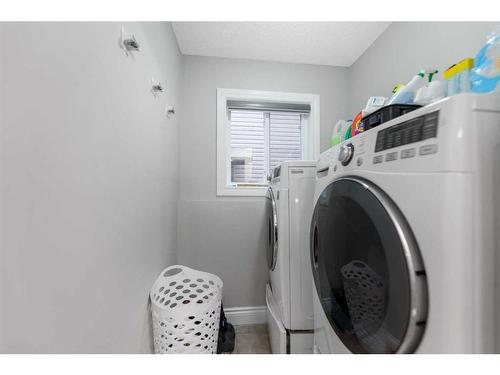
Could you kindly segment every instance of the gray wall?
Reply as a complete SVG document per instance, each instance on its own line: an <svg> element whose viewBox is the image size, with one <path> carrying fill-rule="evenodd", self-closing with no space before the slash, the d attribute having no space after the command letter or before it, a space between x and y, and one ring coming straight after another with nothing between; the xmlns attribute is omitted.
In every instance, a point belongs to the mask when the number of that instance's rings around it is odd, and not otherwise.
<svg viewBox="0 0 500 375"><path fill-rule="evenodd" d="M188 56L183 57L185 64L182 99L184 116L181 130L180 149L181 172L178 232L180 262L219 274L225 282L224 299L226 307L264 305L264 285L267 275L264 255L262 249L264 230L264 201L257 198L216 198L216 87L316 93L321 95L321 151L328 147L332 127L339 118L351 118L364 106L370 95L388 95L396 82L408 82L421 67L430 66L437 67L441 72L454 63L465 57L474 56L496 23L397 22L392 24L350 68L337 68L322 66L260 62L256 61Z"/></svg>
<svg viewBox="0 0 500 375"><path fill-rule="evenodd" d="M164 114L165 103L179 104L182 59L169 23L143 23L125 24L128 31L135 33L143 51L127 59L118 47L119 23L0 23L0 352L74 353L85 352L135 352L149 350L147 311L148 292L159 270L175 261L178 187L178 117L168 121ZM152 76L161 79L168 91L156 101L149 92Z"/></svg>
<svg viewBox="0 0 500 375"><path fill-rule="evenodd" d="M390 96L392 89L397 82L406 83L423 67L436 67L441 73L453 64L466 57L474 57L479 49L484 43L486 37L497 23L489 22L394 22L382 34L349 69L351 93L348 109L352 117L364 107L369 96L376 95Z"/></svg>
<svg viewBox="0 0 500 375"><path fill-rule="evenodd" d="M263 249L265 229L264 208L264 198L216 197L216 88L248 89L320 94L321 100L321 150L327 149L332 128L337 119L346 117L347 97L347 70L343 68L297 64L274 63L231 59L185 56L182 92L183 117L180 132L180 192L178 234L178 259L180 263L220 275L224 282L224 303L226 307L265 305L265 284L267 277L267 267Z"/></svg>
<svg viewBox="0 0 500 375"><path fill-rule="evenodd" d="M321 95L321 150L327 149L332 127L339 118L350 117L363 107L369 95L388 95L395 82L407 82L421 66L432 65L442 70L465 56L474 56L493 23L393 23L351 68L275 63L190 56L180 56L172 30L167 23L126 23L127 29L136 34L143 51L128 59L117 46L120 25L111 23L0 24L0 352L133 352L150 350L146 304L149 289L159 270L176 261L176 249L179 263L219 274L225 282L224 299L226 307L263 305L267 270L262 246L265 230L263 198L216 198L216 91L217 87L313 93ZM160 78L168 91L156 101L149 92L151 75ZM176 105L177 115L170 121L163 116L166 102Z"/></svg>

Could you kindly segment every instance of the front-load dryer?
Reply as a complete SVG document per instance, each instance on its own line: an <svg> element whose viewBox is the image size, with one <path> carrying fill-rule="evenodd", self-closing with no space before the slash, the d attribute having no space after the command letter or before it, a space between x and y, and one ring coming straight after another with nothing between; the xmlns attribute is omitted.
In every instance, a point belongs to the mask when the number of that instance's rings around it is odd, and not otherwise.
<svg viewBox="0 0 500 375"><path fill-rule="evenodd" d="M267 199L268 209L267 219L268 223L267 254L270 282L266 291L266 299L268 311L268 329L270 337L272 353L312 353L313 333L312 280L311 269L309 263L309 229L312 216L316 162L295 160L284 162L274 169L271 178Z"/></svg>
<svg viewBox="0 0 500 375"><path fill-rule="evenodd" d="M314 210L310 234L311 261L314 281L314 349L320 353L500 353L499 305L500 297L498 286L500 255L500 94L483 95L463 94L442 100L390 121L346 141L323 156L318 163Z"/></svg>

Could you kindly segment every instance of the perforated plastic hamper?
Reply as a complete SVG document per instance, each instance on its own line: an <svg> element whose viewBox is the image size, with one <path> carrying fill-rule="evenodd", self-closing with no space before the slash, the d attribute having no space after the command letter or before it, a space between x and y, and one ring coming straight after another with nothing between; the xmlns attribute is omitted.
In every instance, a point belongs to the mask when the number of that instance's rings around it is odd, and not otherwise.
<svg viewBox="0 0 500 375"><path fill-rule="evenodd" d="M216 353L217 348L221 302L223 282L218 276L208 273L199 271L180 265L174 265L163 270L151 289L150 296L152 304L152 316L155 354L176 353Z"/></svg>

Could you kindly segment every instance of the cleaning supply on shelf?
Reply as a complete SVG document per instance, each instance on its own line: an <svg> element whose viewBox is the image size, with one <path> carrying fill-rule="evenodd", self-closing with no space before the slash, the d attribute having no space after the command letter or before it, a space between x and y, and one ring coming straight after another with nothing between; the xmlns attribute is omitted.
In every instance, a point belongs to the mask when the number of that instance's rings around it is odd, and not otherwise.
<svg viewBox="0 0 500 375"><path fill-rule="evenodd" d="M351 129L351 137L355 136L361 133L365 130L364 127L363 123L361 121L363 116L361 111L355 117L352 122Z"/></svg>
<svg viewBox="0 0 500 375"><path fill-rule="evenodd" d="M426 86L430 81L431 83L433 76L439 71L429 68L420 70L419 74L416 74L408 84L398 90L391 98L387 104L413 104L416 93L421 87Z"/></svg>
<svg viewBox="0 0 500 375"><path fill-rule="evenodd" d="M471 91L471 70L474 66L474 59L470 58L466 58L448 68L443 74L443 77L445 81L445 96L450 96L462 93Z"/></svg>
<svg viewBox="0 0 500 375"><path fill-rule="evenodd" d="M333 133L330 142L331 147L333 147L341 143L344 139L348 126L348 121L343 120L339 120L333 129Z"/></svg>
<svg viewBox="0 0 500 375"><path fill-rule="evenodd" d="M472 92L479 93L485 93L494 91L500 83L500 68L498 65L498 59L500 59L500 24L488 37L486 44L481 48L475 58L474 66L471 71L471 76Z"/></svg>
<svg viewBox="0 0 500 375"><path fill-rule="evenodd" d="M392 90L392 94L394 94L398 91L405 86L405 85L401 83L397 83L395 87Z"/></svg>
<svg viewBox="0 0 500 375"><path fill-rule="evenodd" d="M362 122L364 131L366 131L382 124L393 119L408 113L421 107L420 105L410 104L395 104L391 105L387 105L381 108L367 116L362 118Z"/></svg>
<svg viewBox="0 0 500 375"><path fill-rule="evenodd" d="M352 121L353 120L349 120L347 123L347 127L346 131L344 135L344 140L346 140L350 138L351 138Z"/></svg>
<svg viewBox="0 0 500 375"><path fill-rule="evenodd" d="M388 98L380 96L373 96L368 99L366 106L362 111L362 116L364 117L374 112L382 107L387 103L388 99Z"/></svg>
<svg viewBox="0 0 500 375"><path fill-rule="evenodd" d="M443 81L434 81L425 86L421 87L417 92L415 96L414 103L415 104L423 106L430 104L445 97L445 86Z"/></svg>

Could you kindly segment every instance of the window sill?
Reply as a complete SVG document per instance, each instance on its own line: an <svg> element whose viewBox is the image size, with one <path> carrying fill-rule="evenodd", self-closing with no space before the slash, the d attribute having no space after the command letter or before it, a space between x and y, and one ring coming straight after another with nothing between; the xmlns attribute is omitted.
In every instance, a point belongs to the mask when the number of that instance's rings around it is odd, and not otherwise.
<svg viewBox="0 0 500 375"><path fill-rule="evenodd" d="M225 197L229 196L236 197L265 197L267 192L268 186L263 186L259 187L219 187L217 190L217 197Z"/></svg>

